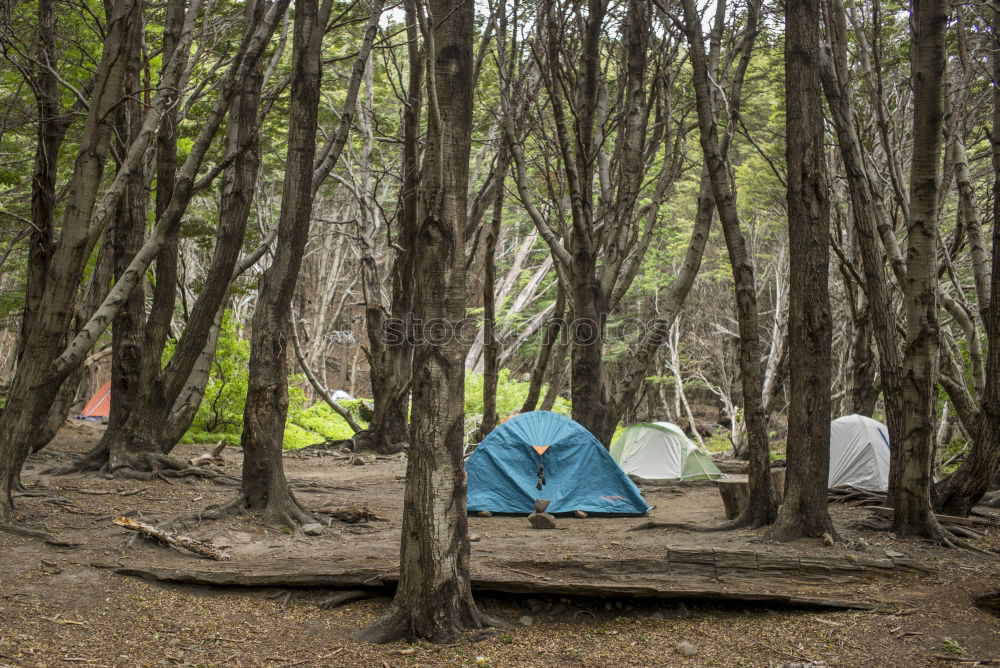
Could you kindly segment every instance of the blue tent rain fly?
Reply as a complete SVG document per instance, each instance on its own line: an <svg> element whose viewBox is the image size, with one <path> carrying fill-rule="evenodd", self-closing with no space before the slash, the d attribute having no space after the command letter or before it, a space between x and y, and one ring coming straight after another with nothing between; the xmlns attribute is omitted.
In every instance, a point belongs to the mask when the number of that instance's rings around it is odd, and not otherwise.
<svg viewBox="0 0 1000 668"><path fill-rule="evenodd" d="M546 512L556 514L580 510L589 513L609 515L645 515L650 508L635 485L625 474L598 440L582 426L567 417L547 411L535 411L516 416L495 428L468 458L466 465L468 476L468 508L470 512L488 511L500 513L525 514L532 512L537 497L551 500Z"/></svg>

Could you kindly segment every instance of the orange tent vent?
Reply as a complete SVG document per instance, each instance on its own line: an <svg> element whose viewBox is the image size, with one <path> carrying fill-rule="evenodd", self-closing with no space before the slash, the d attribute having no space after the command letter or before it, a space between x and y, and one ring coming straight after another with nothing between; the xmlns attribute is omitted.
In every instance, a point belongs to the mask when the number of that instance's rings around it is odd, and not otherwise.
<svg viewBox="0 0 1000 668"><path fill-rule="evenodd" d="M542 455L547 451L550 446L538 446L536 445L531 447L540 455Z"/></svg>

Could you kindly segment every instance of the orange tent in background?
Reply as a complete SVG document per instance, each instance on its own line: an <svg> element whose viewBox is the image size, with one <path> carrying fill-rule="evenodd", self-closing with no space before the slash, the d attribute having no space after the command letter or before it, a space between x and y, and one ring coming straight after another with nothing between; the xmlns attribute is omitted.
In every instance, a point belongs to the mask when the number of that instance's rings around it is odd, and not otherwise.
<svg viewBox="0 0 1000 668"><path fill-rule="evenodd" d="M109 381L100 387L87 403L78 417L78 419L95 418L107 418L110 413L111 387L111 382Z"/></svg>

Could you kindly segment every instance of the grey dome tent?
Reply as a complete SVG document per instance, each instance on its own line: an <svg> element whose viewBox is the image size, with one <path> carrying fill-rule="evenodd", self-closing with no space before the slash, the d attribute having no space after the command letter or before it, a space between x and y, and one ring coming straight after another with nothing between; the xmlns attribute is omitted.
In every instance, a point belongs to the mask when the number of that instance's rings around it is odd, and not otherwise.
<svg viewBox="0 0 1000 668"><path fill-rule="evenodd" d="M890 445L887 426L873 419L855 414L834 419L831 423L830 432L830 464L828 482L828 487L851 486L864 490L883 492L888 490L890 458Z"/></svg>
<svg viewBox="0 0 1000 668"><path fill-rule="evenodd" d="M648 479L695 480L715 479L723 476L709 456L690 441L680 428L670 422L636 423L626 429L612 445L610 453L625 473Z"/></svg>

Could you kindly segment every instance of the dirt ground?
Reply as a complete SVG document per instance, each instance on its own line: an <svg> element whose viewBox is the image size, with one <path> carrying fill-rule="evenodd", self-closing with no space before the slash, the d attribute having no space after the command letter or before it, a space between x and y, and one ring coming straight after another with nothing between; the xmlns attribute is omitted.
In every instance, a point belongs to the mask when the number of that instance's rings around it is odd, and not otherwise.
<svg viewBox="0 0 1000 668"><path fill-rule="evenodd" d="M388 598L365 599L330 611L319 608L323 590L230 589L155 584L91 565L111 563L187 567L208 563L135 536L111 523L112 516L125 514L156 523L230 500L234 489L204 481L126 481L92 475L52 477L39 474L44 468L70 460L99 439L101 427L89 423L67 426L51 446L30 460L24 475L27 491L16 502L25 525L45 530L80 546L67 548L0 533L0 666L414 666L459 665L526 666L951 666L1000 661L1000 617L974 606L975 597L1000 590L1000 558L949 549L852 526L871 512L835 504L830 509L842 540L831 548L815 539L782 546L765 542L760 532L695 533L663 530L626 532L645 518L559 519L556 531L533 531L523 517L469 518L474 566L520 560L618 559L662 554L665 547L696 547L883 558L888 550L934 567L933 574L904 573L827 592L829 597L874 602L875 611L823 611L689 601L648 602L537 597L481 597L480 606L512 625L493 637L446 647L398 642L384 646L359 644L350 635L384 611ZM338 458L291 455L285 458L287 475L294 480L319 484L298 496L308 507L364 506L386 520L354 525L333 522L318 538L263 528L246 518L189 525L184 534L229 547L235 561L264 561L288 558L391 560L397 555L405 461L369 457L362 466ZM655 520L716 525L724 520L721 501L712 483L643 490ZM238 476L239 451L229 448L223 469ZM207 451L205 446L181 446L175 454L187 458ZM996 543L998 530L984 540Z"/></svg>

